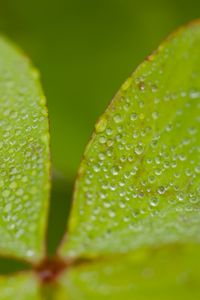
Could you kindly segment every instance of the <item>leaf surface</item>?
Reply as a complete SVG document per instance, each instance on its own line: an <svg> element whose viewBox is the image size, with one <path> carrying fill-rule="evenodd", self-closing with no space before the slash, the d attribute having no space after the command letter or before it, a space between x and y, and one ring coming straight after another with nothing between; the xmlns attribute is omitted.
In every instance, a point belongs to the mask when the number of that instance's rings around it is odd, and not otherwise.
<svg viewBox="0 0 200 300"><path fill-rule="evenodd" d="M13 275L9 277L0 277L0 296L1 300L14 300L12 299L19 300L41 300L39 288L39 285L34 275L30 273L24 273Z"/></svg>
<svg viewBox="0 0 200 300"><path fill-rule="evenodd" d="M21 257L35 260L42 256L44 252L44 236L46 228L46 220L48 208L49 180L49 136L48 129L47 110L45 106L45 100L39 83L37 71L31 65L27 58L4 39L0 37L0 165L0 243L0 255Z"/></svg>
<svg viewBox="0 0 200 300"><path fill-rule="evenodd" d="M62 246L61 253L73 257L81 256L85 257L130 252L134 249L149 246L157 246L162 244L195 242L199 244L200 238L200 133L199 127L200 123L200 26L197 22L171 35L158 49L155 53L147 58L124 84L96 125L94 134L86 149L76 182L73 207L69 223L69 233Z"/></svg>
<svg viewBox="0 0 200 300"><path fill-rule="evenodd" d="M124 255L110 257L106 260L95 262L89 265L84 265L77 267L62 276L60 288L57 291L57 297L54 299L65 300L75 300L79 299L84 300L120 300L122 299L131 300L135 299L140 300L168 300L175 299L180 300L199 299L200 295L200 264L196 258L199 256L199 246L190 245L186 247L174 245L169 247L150 249L141 249L132 255Z"/></svg>

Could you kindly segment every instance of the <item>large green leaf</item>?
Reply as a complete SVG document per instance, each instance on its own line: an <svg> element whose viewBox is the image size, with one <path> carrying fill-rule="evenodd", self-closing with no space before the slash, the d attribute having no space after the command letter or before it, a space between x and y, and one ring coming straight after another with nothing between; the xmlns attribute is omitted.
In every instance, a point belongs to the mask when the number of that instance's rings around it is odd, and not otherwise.
<svg viewBox="0 0 200 300"><path fill-rule="evenodd" d="M14 300L12 299L19 300L40 300L41 298L40 294L38 281L34 274L28 273L22 273L20 274L13 275L9 277L0 277L0 299L3 300Z"/></svg>
<svg viewBox="0 0 200 300"><path fill-rule="evenodd" d="M27 58L2 38L0 40L0 165L0 243L0 255L9 255L32 259L37 259L43 255L44 247L44 237L46 226L46 219L48 207L47 203L49 190L49 141L47 111L45 105L45 100L38 81L38 73L31 67Z"/></svg>
<svg viewBox="0 0 200 300"><path fill-rule="evenodd" d="M130 256L124 255L109 257L105 260L97 261L89 265L85 264L78 266L63 275L60 281L61 285L58 291L57 297L54 299L61 300L75 300L79 299L84 300L100 300L104 299L115 300L119 300L123 299L130 300L145 300L149 299L154 300L170 300L174 299L178 300L199 299L200 295L200 264L197 258L199 255L199 246L190 245L185 247L176 245L152 249L141 249Z"/></svg>
<svg viewBox="0 0 200 300"><path fill-rule="evenodd" d="M181 29L160 46L157 51L146 59L125 83L95 127L96 131L86 149L75 186L74 203L69 223L69 233L61 251L65 255L73 257L103 255L110 253L121 253L149 245L158 245L179 242L200 242L200 203L199 199L200 189L200 60L200 26L198 21L191 26Z"/></svg>

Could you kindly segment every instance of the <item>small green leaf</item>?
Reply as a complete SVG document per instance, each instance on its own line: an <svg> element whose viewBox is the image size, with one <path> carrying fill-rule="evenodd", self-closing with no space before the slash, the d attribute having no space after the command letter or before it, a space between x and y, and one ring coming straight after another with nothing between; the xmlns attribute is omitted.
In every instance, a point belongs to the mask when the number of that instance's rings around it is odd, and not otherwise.
<svg viewBox="0 0 200 300"><path fill-rule="evenodd" d="M180 30L164 42L153 55L148 57L125 83L95 127L96 131L86 149L81 165L75 187L74 203L69 224L69 234L61 249L62 254L74 257L104 255L111 253L120 253L129 252L140 247L151 246L174 243L200 242L200 136L200 61L199 57L200 49L200 26L198 22Z"/></svg>
<svg viewBox="0 0 200 300"><path fill-rule="evenodd" d="M0 255L14 256L32 259L37 259L43 255L44 247L44 236L46 227L47 205L49 190L49 139L47 113L45 105L45 100L38 79L38 73L32 67L26 57L2 38L0 38L0 165L0 208L1 212L0 217Z"/></svg>
<svg viewBox="0 0 200 300"><path fill-rule="evenodd" d="M192 245L186 247L182 246L173 245L163 248L150 250L144 249L135 252L134 255L124 255L110 257L106 260L101 261L88 265L81 265L71 270L67 273L63 275L60 281L61 285L56 299L63 300L75 300L79 299L84 300L120 300L122 299L131 300L135 299L140 300L169 300L174 299L178 300L199 299L200 295L200 264L196 258L199 256L199 247Z"/></svg>
<svg viewBox="0 0 200 300"><path fill-rule="evenodd" d="M39 285L37 279L33 274L29 273L20 273L22 274L13 275L9 277L0 277L0 296L1 300L14 300L12 299L19 300L41 300L39 288Z"/></svg>

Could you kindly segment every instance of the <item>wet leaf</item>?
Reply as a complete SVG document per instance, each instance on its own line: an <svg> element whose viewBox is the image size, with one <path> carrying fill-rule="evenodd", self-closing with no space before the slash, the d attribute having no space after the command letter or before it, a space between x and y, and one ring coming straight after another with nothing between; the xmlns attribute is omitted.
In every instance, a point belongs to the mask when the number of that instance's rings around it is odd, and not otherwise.
<svg viewBox="0 0 200 300"><path fill-rule="evenodd" d="M47 203L48 199L49 183L49 141L47 111L45 105L45 100L38 79L38 74L35 69L31 66L27 58L2 38L0 40L0 165L0 208L1 212L0 217L0 255L21 257L35 260L42 256L44 251L44 237L46 226L46 219L48 207Z"/></svg>
<svg viewBox="0 0 200 300"><path fill-rule="evenodd" d="M13 275L9 277L0 277L0 294L1 300L14 300L12 299L19 300L28 300L26 299L33 300L41 300L39 289L39 285L34 275L30 273L25 274L22 273L20 274Z"/></svg>
<svg viewBox="0 0 200 300"><path fill-rule="evenodd" d="M199 256L199 246L190 245L186 247L174 245L172 246L156 249L141 249L132 255L123 255L110 257L106 260L98 261L88 265L80 265L62 276L60 288L56 299L63 300L61 299L75 300L79 299L86 300L118 300L122 299L131 300L135 299L140 300L144 300L148 299L155 300L166 300L175 299L180 300L199 299L200 295L200 273L199 269L200 265L196 258Z"/></svg>
<svg viewBox="0 0 200 300"><path fill-rule="evenodd" d="M62 254L73 257L82 256L94 256L129 252L141 247L155 247L163 244L195 242L199 243L200 239L199 229L200 223L200 127L200 61L199 57L200 43L200 26L198 21L191 26L180 30L168 38L158 49L155 53L147 58L124 84L106 111L96 125L94 134L85 152L76 183L73 207L69 223L69 232L61 250Z"/></svg>

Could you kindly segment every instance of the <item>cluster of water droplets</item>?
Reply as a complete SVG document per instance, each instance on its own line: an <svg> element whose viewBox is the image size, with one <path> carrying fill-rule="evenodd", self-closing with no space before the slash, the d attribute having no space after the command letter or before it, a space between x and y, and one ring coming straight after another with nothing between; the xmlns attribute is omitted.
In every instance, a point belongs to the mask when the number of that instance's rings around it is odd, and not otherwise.
<svg viewBox="0 0 200 300"><path fill-rule="evenodd" d="M41 250L44 231L45 213L48 190L48 167L47 163L48 159L48 130L47 113L44 106L45 100L41 94L41 90L37 83L38 75L35 71L31 71L29 64L18 54L7 45L0 41L0 137L0 237L0 251L16 255L29 256L38 255Z"/></svg>
<svg viewBox="0 0 200 300"><path fill-rule="evenodd" d="M79 180L77 181L75 198L76 204L74 211L76 221L72 222L69 244L70 254L94 252L121 252L141 245L159 242L175 241L194 236L199 239L198 229L200 210L200 133L199 129L200 121L200 90L199 73L200 67L196 64L190 66L192 71L178 78L176 84L168 79L175 73L173 59L176 59L176 71L180 73L182 69L182 63L186 58L185 54L175 54L174 42L151 62L145 62L132 77L127 80L105 113L96 124L96 134L86 149L85 158L80 169Z"/></svg>

